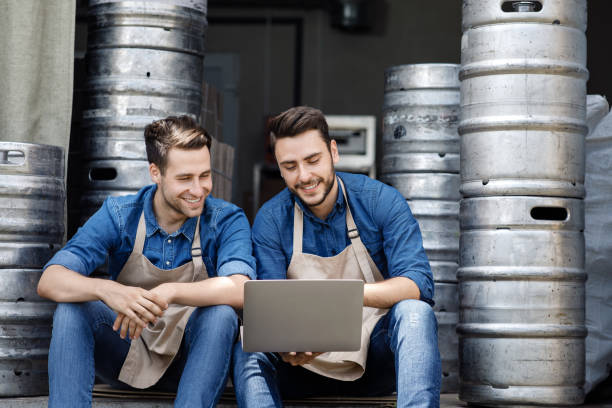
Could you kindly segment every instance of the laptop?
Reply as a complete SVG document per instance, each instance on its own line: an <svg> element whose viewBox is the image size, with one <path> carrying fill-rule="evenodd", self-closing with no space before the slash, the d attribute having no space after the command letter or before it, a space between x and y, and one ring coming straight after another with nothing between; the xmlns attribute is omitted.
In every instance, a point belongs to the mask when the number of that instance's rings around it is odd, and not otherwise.
<svg viewBox="0 0 612 408"><path fill-rule="evenodd" d="M304 352L355 351L360 350L363 303L363 280L312 280L290 279L288 280L269 280L247 281L244 286L244 297L242 339L243 350L247 352Z"/></svg>

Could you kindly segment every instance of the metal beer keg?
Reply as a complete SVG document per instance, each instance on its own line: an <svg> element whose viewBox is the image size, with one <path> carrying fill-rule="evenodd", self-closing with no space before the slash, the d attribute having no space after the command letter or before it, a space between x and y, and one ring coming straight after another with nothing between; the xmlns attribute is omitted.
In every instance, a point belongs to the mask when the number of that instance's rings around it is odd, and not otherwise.
<svg viewBox="0 0 612 408"><path fill-rule="evenodd" d="M95 139L95 142L85 141L85 152L96 153L87 149L87 144L120 144L125 140L142 141L142 128L153 120L171 115L190 114L197 117L200 113L204 47L204 35L206 27L206 0L194 1L181 1L159 0L147 2L131 1L90 0L89 15L86 88L88 108L84 113L85 139ZM140 155L141 160L147 155Z"/></svg>
<svg viewBox="0 0 612 408"><path fill-rule="evenodd" d="M432 266L436 280L441 277L444 282L457 281L454 277L458 256L458 241L459 227L458 223L459 177L459 138L457 132L459 113L459 95L458 64L413 64L390 67L385 72L385 92L383 110L383 156L381 166L381 180L394 187L407 199L423 233L423 242ZM441 262L441 273L437 273L437 262Z"/></svg>
<svg viewBox="0 0 612 408"><path fill-rule="evenodd" d="M408 200L409 205L415 217L418 221L423 239L423 244L430 262L435 282L456 283L456 272L458 265L459 239L459 201Z"/></svg>
<svg viewBox="0 0 612 408"><path fill-rule="evenodd" d="M385 91L383 109L383 154L381 170L383 174L408 171L432 171L459 173L457 123L459 115L459 99L458 64L415 64L391 67L385 71Z"/></svg>
<svg viewBox="0 0 612 408"><path fill-rule="evenodd" d="M459 379L458 358L458 337L456 333L456 326L458 322L458 312L459 308L458 301L457 284L436 281L434 298L435 302L434 311L438 325L438 343L442 366L442 377L441 392L446 393L457 392ZM456 272L456 265L453 271Z"/></svg>
<svg viewBox="0 0 612 408"><path fill-rule="evenodd" d="M460 198L459 187L460 179L458 174L442 173L393 173L381 175L381 180L395 188L406 198L413 214L418 221L423 238L423 244L428 256L435 280L445 282L456 282L455 276L458 265L459 235L459 202Z"/></svg>
<svg viewBox="0 0 612 408"><path fill-rule="evenodd" d="M458 319L456 272L458 265L459 237L459 140L457 129L459 114L459 95L458 64L415 64L391 67L385 71L385 92L383 110L383 155L381 165L381 180L397 189L407 199L414 216L418 220L423 239L423 244L431 264L435 284L434 309L438 322L439 344L442 362L442 392L456 392L458 387L457 340L455 329Z"/></svg>
<svg viewBox="0 0 612 408"><path fill-rule="evenodd" d="M437 200L458 202L461 198L459 190L460 182L460 175L451 173L424 173L390 173L381 175L381 180L397 189L404 197L410 200Z"/></svg>
<svg viewBox="0 0 612 408"><path fill-rule="evenodd" d="M587 132L586 121L586 82L588 75L586 67L586 0L511 1L463 0L463 23L461 79L461 121L459 127L461 138L461 191L465 197L497 195L534 195L572 197L584 197L584 138Z"/></svg>
<svg viewBox="0 0 612 408"><path fill-rule="evenodd" d="M110 118L96 109L110 109L116 113L117 120L125 124L125 116L151 116L156 117L180 113L198 114L201 103L201 90L206 22L206 0L193 1L183 0L126 1L108 0L90 0L89 7L87 91L90 110L99 113L98 118Z"/></svg>
<svg viewBox="0 0 612 408"><path fill-rule="evenodd" d="M35 292L44 265L62 244L64 233L64 166L63 149L59 147L26 143L0 142L0 252L0 396L27 396L48 394L47 358L51 334L51 323L55 304L42 299Z"/></svg>
<svg viewBox="0 0 612 408"><path fill-rule="evenodd" d="M583 201L579 199L529 196L496 196L465 199L461 202L460 219L461 223L460 266L458 271L460 316L457 328L459 343L460 399L471 403L487 405L516 405L531 404L556 406L582 403L585 366L584 340L586 335L584 301L585 280L584 265L584 214Z"/></svg>
<svg viewBox="0 0 612 408"><path fill-rule="evenodd" d="M82 220L91 215L100 206L107 195L131 194L151 182L146 169L148 165L143 135L144 127L152 121L173 115L189 115L198 118L201 110L201 96L207 5L207 0L155 0L151 1L89 0L89 10L86 93L87 107L83 114L83 131L82 144L84 171L81 200Z"/></svg>

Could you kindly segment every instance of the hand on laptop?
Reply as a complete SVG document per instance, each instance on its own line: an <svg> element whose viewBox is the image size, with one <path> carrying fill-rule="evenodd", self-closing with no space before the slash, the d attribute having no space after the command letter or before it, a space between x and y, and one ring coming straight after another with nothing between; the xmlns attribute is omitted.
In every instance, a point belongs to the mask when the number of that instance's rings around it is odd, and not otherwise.
<svg viewBox="0 0 612 408"><path fill-rule="evenodd" d="M303 365L308 363L318 356L322 354L322 352L281 352L280 355L283 361L292 365L293 366Z"/></svg>

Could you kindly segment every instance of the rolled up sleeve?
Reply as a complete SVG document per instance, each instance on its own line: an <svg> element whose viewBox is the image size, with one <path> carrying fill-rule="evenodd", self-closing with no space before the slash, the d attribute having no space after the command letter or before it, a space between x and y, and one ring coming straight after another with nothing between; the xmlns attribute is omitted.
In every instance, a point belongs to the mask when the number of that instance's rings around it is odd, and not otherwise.
<svg viewBox="0 0 612 408"><path fill-rule="evenodd" d="M386 186L379 196L375 215L381 224L384 243L384 251L387 262L390 277L396 277L400 276L408 278L415 282L420 291L420 299L429 303L433 303L434 289L432 271L427 256L424 250L420 228L407 203L400 193L390 187Z"/></svg>
<svg viewBox="0 0 612 408"><path fill-rule="evenodd" d="M71 270L79 273L84 275L88 275L86 266L80 257L65 249L61 249L63 250L58 251L44 267L45 269L51 265L60 265L65 267Z"/></svg>
<svg viewBox="0 0 612 408"><path fill-rule="evenodd" d="M51 265L60 265L79 273L87 276L91 274L94 270L105 262L109 253L120 241L119 234L120 227L117 222L116 217L112 216L116 213L111 199L107 199L102 206L77 232L60 251L58 251L44 267L44 269Z"/></svg>
<svg viewBox="0 0 612 408"><path fill-rule="evenodd" d="M228 276L238 274L245 275L251 279L256 279L255 266L255 260L252 254L251 231L248 221L242 210L237 207L232 205L220 208L215 221L218 230L217 243L217 268L218 276Z"/></svg>
<svg viewBox="0 0 612 408"><path fill-rule="evenodd" d="M253 240L254 252L257 263L257 278L261 280L268 279L286 279L286 273L288 265L287 258L282 250L281 237L278 227L274 222L274 216L267 208L260 210L256 217L253 227Z"/></svg>

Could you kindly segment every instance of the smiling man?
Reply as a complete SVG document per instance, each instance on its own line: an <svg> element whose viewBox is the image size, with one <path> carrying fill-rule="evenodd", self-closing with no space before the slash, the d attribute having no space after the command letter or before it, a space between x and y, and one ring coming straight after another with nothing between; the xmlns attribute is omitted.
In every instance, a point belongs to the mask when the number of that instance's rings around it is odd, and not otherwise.
<svg viewBox="0 0 612 408"><path fill-rule="evenodd" d="M335 140L330 139L325 118L321 111L308 107L294 107L272 119L270 127L274 153L287 188L262 206L253 225L253 243L259 279L364 279L362 346L358 352L326 353L322 350L288 353L245 353L239 343L235 346L233 378L239 407L282 407L282 398L328 395L361 396L388 395L397 390L398 407L439 407L440 371L436 318L431 307L433 295L433 278L422 244L420 230L404 198L393 188L363 175L335 172L334 165L340 160Z"/></svg>
<svg viewBox="0 0 612 408"><path fill-rule="evenodd" d="M255 261L251 254L250 228L243 212L234 205L209 196L212 186L209 136L191 117L168 117L145 127L145 141L151 177L155 184L143 188L136 195L108 198L100 208L62 249L46 265L38 287L39 294L59 303L55 313L49 359L50 407L91 407L91 393L95 376L116 387L154 388L167 391L177 391L176 407L214 407L223 391L228 373L232 346L237 333L237 317L233 308L242 308L244 281L254 277ZM89 275L108 258L109 279L98 279Z"/></svg>

